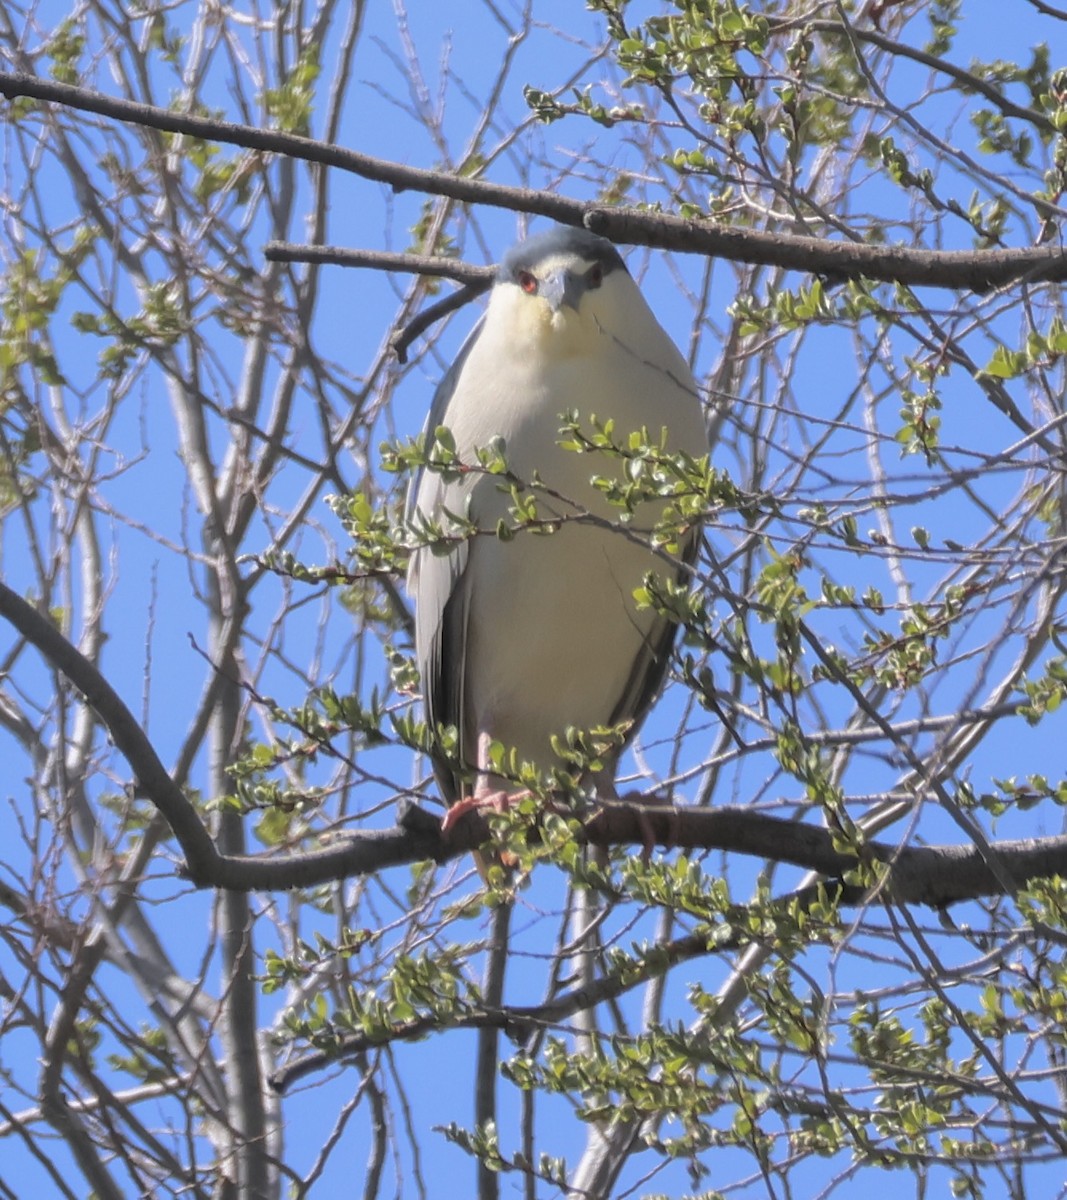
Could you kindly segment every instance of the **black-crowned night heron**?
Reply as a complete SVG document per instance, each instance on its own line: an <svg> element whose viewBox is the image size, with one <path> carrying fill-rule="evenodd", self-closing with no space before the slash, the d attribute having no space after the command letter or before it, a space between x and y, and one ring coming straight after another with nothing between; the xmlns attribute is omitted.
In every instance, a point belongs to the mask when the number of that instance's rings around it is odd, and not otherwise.
<svg viewBox="0 0 1067 1200"><path fill-rule="evenodd" d="M583 230L559 226L510 249L497 272L488 307L437 390L427 424L428 436L442 425L452 433L460 462L476 469L458 474L424 470L413 483L411 501L416 514L450 528L449 513L469 518L480 531L450 547L420 548L412 559L408 583L416 607L416 647L430 726L455 725L465 774L438 757L434 773L453 814L517 789L515 783L490 771L489 750L494 740L544 771L560 764L550 743L569 726L584 730L624 724L634 732L663 683L675 629L652 608L639 608L633 594L650 570L679 579L695 554L699 530L686 531L679 560L672 562L653 550L647 537L664 505L645 501L628 523L592 482L594 475L625 477L625 463L606 455L577 453L560 445L561 414L576 410L584 429L612 420L616 441L644 428L655 441L666 428L668 450L701 457L708 445L698 388L687 364L659 324L612 243ZM522 529L506 541L494 535L500 521L514 525L511 496L500 476L478 470L476 451L502 439L509 473L534 488L540 518L558 518L548 534ZM616 753L595 783L612 795Z"/></svg>

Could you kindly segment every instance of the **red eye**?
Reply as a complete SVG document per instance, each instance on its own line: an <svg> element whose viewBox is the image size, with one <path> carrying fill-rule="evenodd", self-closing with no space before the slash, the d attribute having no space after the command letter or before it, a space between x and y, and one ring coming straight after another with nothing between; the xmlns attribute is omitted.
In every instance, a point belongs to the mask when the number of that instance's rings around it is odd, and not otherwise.
<svg viewBox="0 0 1067 1200"><path fill-rule="evenodd" d="M526 293L532 295L537 293L539 284L537 278L531 273L527 271L519 271L516 276L516 280L521 289Z"/></svg>
<svg viewBox="0 0 1067 1200"><path fill-rule="evenodd" d="M598 263L590 269L587 275L587 284L589 288L594 289L599 288L603 281L603 269Z"/></svg>

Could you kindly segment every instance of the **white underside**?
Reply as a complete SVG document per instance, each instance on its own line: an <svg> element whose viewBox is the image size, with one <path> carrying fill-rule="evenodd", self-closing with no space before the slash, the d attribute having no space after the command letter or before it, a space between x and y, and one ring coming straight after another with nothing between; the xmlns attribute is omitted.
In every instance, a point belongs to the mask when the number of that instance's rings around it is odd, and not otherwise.
<svg viewBox="0 0 1067 1200"><path fill-rule="evenodd" d="M464 649L466 692L464 740L471 750L484 732L540 766L550 765L550 738L570 725L585 729L610 722L656 614L638 610L632 594L649 570L671 571L641 536L655 523L659 506L647 506L627 529L619 528L620 512L591 487L591 476L619 474L619 462L599 453L579 454L559 447L559 412L576 408L586 424L592 416L615 420L616 438L647 425L655 438L663 425L670 430L670 448L701 456L706 450L706 433L695 384L677 350L650 316L647 343L630 352L605 333L583 341L579 352L550 356L519 345L505 353L483 334L465 365L446 419L462 457L469 462L474 448L502 435L510 469L523 480L540 479L572 504L540 497L540 512L569 516L557 532L545 536L522 530L511 542L486 534L471 540L464 574L471 583L468 635ZM509 497L500 493L498 480L484 477L444 488L444 506L469 511L481 529L491 531L508 513ZM589 524L572 519L584 509L610 524ZM426 557L413 572L448 569ZM493 396L492 406L470 403L473 396Z"/></svg>

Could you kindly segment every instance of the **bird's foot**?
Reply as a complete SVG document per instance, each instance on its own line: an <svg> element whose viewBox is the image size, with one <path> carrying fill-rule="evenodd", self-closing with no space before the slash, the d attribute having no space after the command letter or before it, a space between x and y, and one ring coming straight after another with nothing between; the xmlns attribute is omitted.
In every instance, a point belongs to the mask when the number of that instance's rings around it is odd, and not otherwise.
<svg viewBox="0 0 1067 1200"><path fill-rule="evenodd" d="M666 835L663 844L665 849L670 850L677 844L680 822L673 806L667 798L654 796L637 800L637 820L642 842L642 851L640 857L643 865L648 866L651 860L652 853L659 840L648 809L667 810L666 818L667 822Z"/></svg>
<svg viewBox="0 0 1067 1200"><path fill-rule="evenodd" d="M502 812L511 805L529 797L529 792L510 793L503 790L477 792L461 799L449 807L442 820L441 827L441 836L447 839L451 831L462 818L469 812L487 808Z"/></svg>
<svg viewBox="0 0 1067 1200"><path fill-rule="evenodd" d="M644 865L648 866L657 843L669 850L676 845L680 826L678 816L667 797L645 796L633 793L623 797L612 796L603 798L599 810L586 824L594 840L607 834L609 845L612 840L623 841L633 836L633 826L630 821L636 824L636 834L641 846L640 858ZM613 805L617 806L622 824L613 819ZM613 840L611 830L617 831Z"/></svg>

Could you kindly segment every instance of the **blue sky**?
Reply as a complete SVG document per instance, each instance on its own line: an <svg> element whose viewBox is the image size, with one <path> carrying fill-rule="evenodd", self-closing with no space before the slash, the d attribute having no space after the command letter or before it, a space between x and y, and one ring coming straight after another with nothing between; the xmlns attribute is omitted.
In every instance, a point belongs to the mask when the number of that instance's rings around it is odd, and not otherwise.
<svg viewBox="0 0 1067 1200"><path fill-rule="evenodd" d="M108 431L106 452L117 473L99 492L109 613L103 667L135 712L147 709L149 730L165 762L177 756L205 677L203 616L191 597L201 578L173 548L197 528L163 381L146 373ZM794 382L780 392L771 378L757 394L752 376L742 374L717 461L744 481L752 426L782 437L766 447L766 481L791 480L790 456L837 421L857 383L857 344L846 327L816 329L797 344ZM506 35L485 13L465 5L412 5L409 36L427 76L429 107L446 98L442 130L454 154L463 147L506 46ZM411 97L396 61L404 46L392 8L370 5L367 52L359 56L339 141L362 151L421 166L441 165L441 146L402 109ZM471 1034L459 1032L391 1051L398 1075L419 1080L410 1092L412 1126L422 1134L426 1178L469 1178L469 1160L426 1132L433 1125L470 1121ZM389 332L405 283L367 272L328 269L321 276L323 295L311 333L311 346L358 390L364 370ZM636 171L643 149L585 122L534 127L486 172L494 181L546 184L577 198L596 193L582 156ZM890 443L900 401L889 391L878 405L880 458L896 489L911 489L917 501L894 511L901 532L920 525L965 544L988 526L988 510L1003 511L1019 486L1018 476L988 474L972 483L971 501L922 499L930 481L918 457L903 461ZM358 665L352 657L351 620L337 605L320 626L318 599L292 618L258 684L283 705L303 700L300 672L285 665L318 661L323 675L366 689L385 675L381 652L371 645ZM694 332L692 309L678 286L700 287L704 263L633 251L629 258L662 322L684 349L692 345L698 379L715 368L737 277L730 264L715 265L706 315ZM526 114L521 85L556 88L602 38L597 19L569 3L537 4L539 26L517 56L488 145ZM422 199L340 175L332 181L328 240L341 244L404 250ZM958 648L962 668L929 692L900 697L897 717L947 713L980 701L1011 645L984 664L981 646L1014 599L1007 578ZM861 537L878 525L879 512L867 503L873 459L855 407L826 448L832 483L810 470L794 481L805 500L858 508ZM433 351L390 379L396 386L367 443L372 460L382 437L411 435L421 426L433 388L477 314L468 309L434 335ZM1020 436L984 402L964 373L955 371L944 384L943 439L958 467L1013 443ZM508 986L515 1002L535 1002L546 986L542 957L557 931L560 881L545 874L524 895L515 921L523 936ZM1009 740L989 739L969 761L965 772L979 791L1024 766L1059 778L1063 765L1055 718L1034 729L1013 721ZM173 902L155 909L176 962L195 977L211 918L211 900L176 882L171 858L158 858L147 893ZM357 1075L343 1069L330 1081L316 1080L286 1105L286 1139L293 1162L306 1171L335 1115L355 1091ZM1019 2L1008 21L978 3L967 7L955 58L1024 56L1034 37L1033 10ZM682 799L696 797L712 719L703 713L684 715L674 692L645 729L642 747L659 775L670 768L659 740L688 725ZM752 801L790 812L803 796L765 754L724 775L716 803ZM969 342L982 365L998 338L1012 339L1022 323L1018 313L929 291L921 296L958 329L973 318L977 331ZM87 421L102 407L106 390L93 383L97 343L65 333L56 322L61 367L85 392L69 406ZM894 558L873 551L861 560L827 544L817 546L819 566L842 580L893 592ZM462 256L477 262L495 259L526 225L508 212L482 212L463 231ZM366 1121L357 1111L317 1188L322 1196L349 1183L366 1155ZM313 561L344 554L344 531L320 497L294 550ZM271 484L269 511L242 549L261 551L307 482L298 472L282 472ZM548 1149L576 1159L584 1134L562 1102L548 1102L538 1131ZM36 587L24 529L8 520L0 555L5 581L29 592ZM845 785L855 794L880 793L900 774L900 762L860 754L849 768ZM710 957L672 978L668 1009L687 1019L683 992L692 982L714 991L727 965ZM219 332L209 376L220 398L237 388L243 346ZM863 630L846 611L828 610L810 618L826 641L857 653ZM313 455L319 448L318 411L312 394L296 399L290 444ZM954 568L917 547L903 555L918 599ZM922 120L936 113L962 146L973 140L961 96L950 94L921 108ZM392 748L362 759L399 789L419 778L420 767ZM79 205L58 179L48 216L65 243L80 218ZM907 220L913 198L891 191L872 174L863 203ZM256 628L262 632L290 598L286 586L268 580L256 594ZM1043 809L1033 818L1007 817L994 831L1001 836L1058 831L1058 814ZM815 975L840 971L842 987L864 984L862 970L813 949L807 963ZM240 116L220 63L201 94L235 120ZM32 1080L32 1039L22 1047L16 1034L3 1048L1 1064ZM99 746L106 767L90 786L94 799L123 785L124 765ZM742 899L752 887L755 864L712 858ZM716 552L729 565L743 531L728 517L711 532ZM831 727L851 711L846 697L827 687L812 693ZM24 820L32 815L21 780L30 769L20 758L4 797ZM922 816L924 837L956 841L958 830L929 804ZM45 705L52 676L26 663L19 681ZM391 788L366 785L352 799L357 814L390 799ZM801 524L795 513L769 531L770 544L782 551ZM19 1192L48 1188L28 1161L18 1161ZM686 1185L680 1167L648 1186L675 1195ZM916 102L927 74L917 68L897 79L899 104L913 78ZM897 333L885 355L896 364L916 347ZM37 513L42 544L56 550L44 504ZM657 178L635 185L635 196L664 199ZM403 906L383 891L376 901L388 922ZM287 897L260 900L284 924ZM410 876L398 870L383 885L402 894ZM614 77L608 62L590 68L586 81ZM651 932L647 921L619 936L622 944ZM886 986L908 967L882 964ZM786 888L798 873L780 869L774 888ZM88 911L68 874L74 912ZM131 1021L145 1016L140 1000L130 993ZM220 456L227 427L211 422ZM754 624L752 637L769 647L770 632ZM561 179L547 179L542 158L558 166ZM761 405L788 413L773 426ZM506 1111L514 1116L518 1098L505 1087ZM116 294L133 308L133 291L120 283ZM157 100L165 100L174 81L161 78ZM95 84L110 91L108 71L100 69ZM632 6L631 21L658 5ZM264 919L260 951L273 944ZM265 1014L282 1004L280 996L263 1001ZM778 363L788 366L792 351L785 341ZM73 295L60 317L85 304ZM872 386L885 386L886 375L873 369ZM558 22L577 42L550 33ZM9 881L26 862L6 863ZM75 611L82 585L71 578ZM0 1174L11 1186L16 1177L5 1164ZM0 947L0 969L15 968ZM203 787L202 760L192 778ZM149 655L155 677L144 683ZM48 27L47 5L36 19Z"/></svg>

